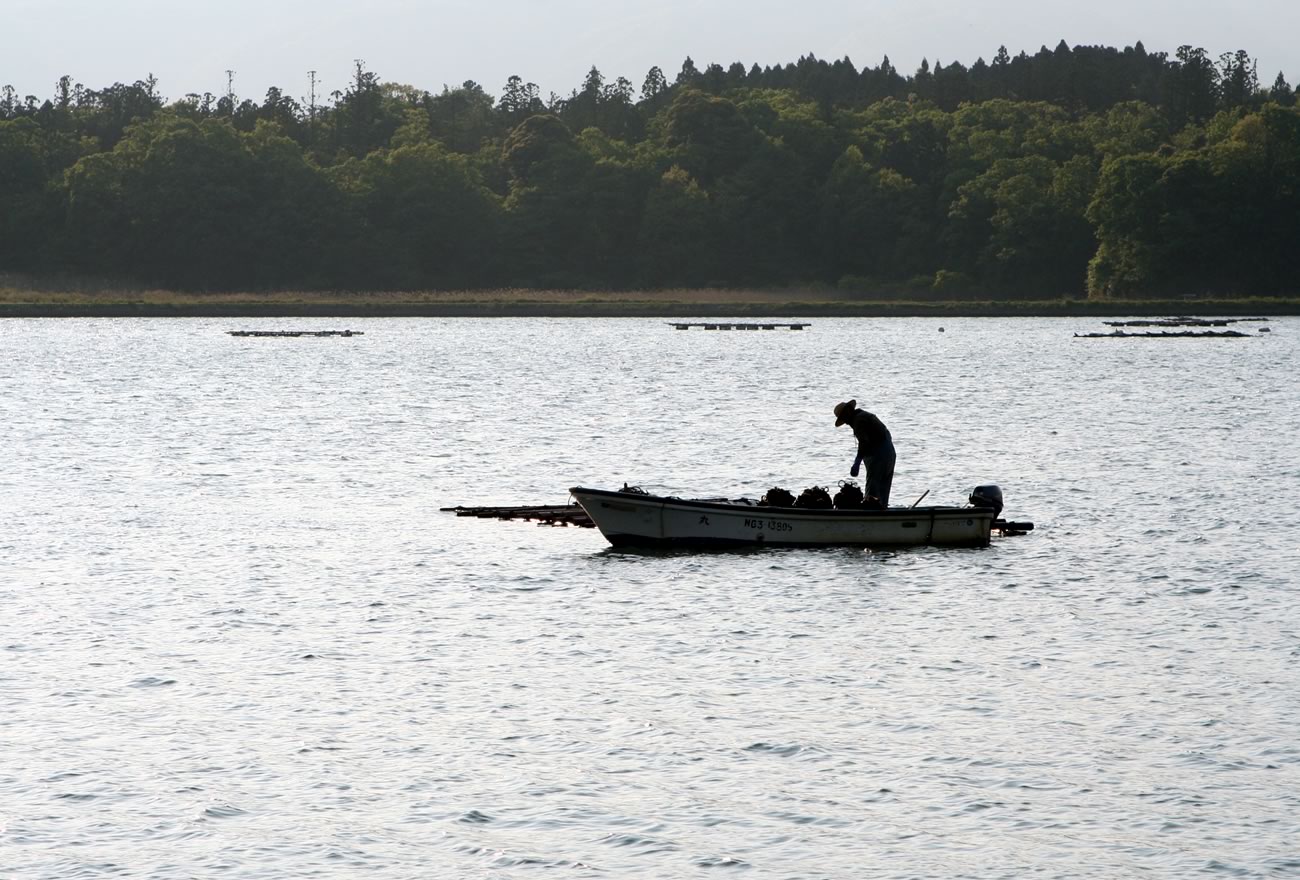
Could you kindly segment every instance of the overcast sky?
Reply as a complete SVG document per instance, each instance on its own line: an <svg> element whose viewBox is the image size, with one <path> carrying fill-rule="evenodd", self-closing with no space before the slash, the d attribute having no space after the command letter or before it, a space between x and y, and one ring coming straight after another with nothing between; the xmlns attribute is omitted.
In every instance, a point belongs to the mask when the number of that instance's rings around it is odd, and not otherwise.
<svg viewBox="0 0 1300 880"><path fill-rule="evenodd" d="M512 73L539 85L542 94L569 94L594 64L609 81L625 75L638 90L649 68L658 65L672 80L688 55L703 69L708 63L775 65L810 53L824 59L850 58L858 68L877 65L885 54L899 71L911 74L921 62L989 60L1003 43L1013 55L1066 43L1123 47L1142 41L1148 51L1173 53L1183 43L1206 49L1212 57L1242 48L1257 59L1259 79L1268 87L1281 70L1293 87L1300 78L1300 0L1084 0L910 0L656 0L624 4L591 0L315 0L201 0L2 0L0 14L0 85L12 84L22 96L52 97L56 80L65 73L92 89L155 75L167 100L207 91L222 95L230 69L236 95L260 100L272 84L298 99L308 95L308 70L317 70L318 101L345 87L357 58L384 80L436 91L473 79L496 97Z"/></svg>

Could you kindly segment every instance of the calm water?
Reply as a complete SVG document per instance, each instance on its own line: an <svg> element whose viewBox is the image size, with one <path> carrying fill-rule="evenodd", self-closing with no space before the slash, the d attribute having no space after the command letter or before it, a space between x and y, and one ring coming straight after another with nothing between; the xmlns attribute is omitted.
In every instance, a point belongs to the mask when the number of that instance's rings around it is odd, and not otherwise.
<svg viewBox="0 0 1300 880"><path fill-rule="evenodd" d="M807 332L678 332L658 320L347 320L11 320L0 322L0 610L0 877L897 878L1300 876L1300 343L1300 319L1274 319L1271 333L1244 340L1072 340L1072 333L1104 329L1098 320L815 320ZM1010 517L1035 521L1037 531L981 550L810 550L661 554L612 551L595 531L454 518L439 506L564 502L569 485L635 485L682 495L760 495L768 487L836 486L854 457L850 436L833 428L832 405L851 395L885 419L900 451L894 502L961 503L976 483L1001 484ZM363 329L352 339L235 339L226 329Z"/></svg>

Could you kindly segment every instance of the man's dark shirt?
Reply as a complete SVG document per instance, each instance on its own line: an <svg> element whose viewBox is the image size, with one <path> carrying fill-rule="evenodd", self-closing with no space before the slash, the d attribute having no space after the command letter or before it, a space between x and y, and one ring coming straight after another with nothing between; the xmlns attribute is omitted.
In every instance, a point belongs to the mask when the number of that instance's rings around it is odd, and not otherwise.
<svg viewBox="0 0 1300 880"><path fill-rule="evenodd" d="M865 453L870 453L885 442L892 440L891 433L878 417L866 410L858 409L848 421L858 441L859 450Z"/></svg>

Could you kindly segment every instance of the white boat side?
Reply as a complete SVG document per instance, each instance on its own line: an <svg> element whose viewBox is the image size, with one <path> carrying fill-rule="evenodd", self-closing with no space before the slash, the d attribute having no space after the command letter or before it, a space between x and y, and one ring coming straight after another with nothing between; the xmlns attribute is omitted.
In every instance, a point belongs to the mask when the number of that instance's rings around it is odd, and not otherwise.
<svg viewBox="0 0 1300 880"><path fill-rule="evenodd" d="M821 510L759 506L741 502L696 500L578 487L569 491L612 545L690 545L713 546L757 545L806 546L857 545L876 547L939 546L987 546L996 514L992 508L935 506L881 510Z"/></svg>

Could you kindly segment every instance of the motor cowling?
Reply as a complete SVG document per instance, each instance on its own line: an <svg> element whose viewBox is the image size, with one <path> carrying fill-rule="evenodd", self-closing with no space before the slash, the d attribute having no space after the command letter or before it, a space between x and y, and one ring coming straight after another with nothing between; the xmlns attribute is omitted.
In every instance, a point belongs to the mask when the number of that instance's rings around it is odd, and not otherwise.
<svg viewBox="0 0 1300 880"><path fill-rule="evenodd" d="M975 487L970 493L969 501L974 507L993 508L995 518L999 516L1003 508L1003 495L1001 489L996 485L989 484Z"/></svg>

